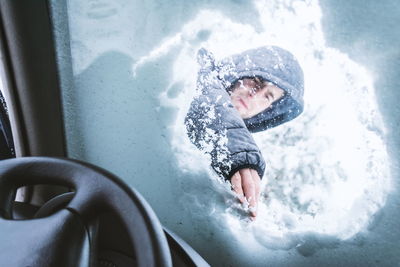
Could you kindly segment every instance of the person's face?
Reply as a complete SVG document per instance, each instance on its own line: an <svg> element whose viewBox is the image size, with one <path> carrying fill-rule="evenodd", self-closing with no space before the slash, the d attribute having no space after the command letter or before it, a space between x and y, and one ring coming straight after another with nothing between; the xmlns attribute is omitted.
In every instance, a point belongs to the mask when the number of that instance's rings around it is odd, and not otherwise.
<svg viewBox="0 0 400 267"><path fill-rule="evenodd" d="M232 103L239 113L243 119L247 119L252 117L263 111L270 106L274 102L283 96L284 90L267 81L262 81L257 78L245 78L238 81L234 86L230 94Z"/></svg>

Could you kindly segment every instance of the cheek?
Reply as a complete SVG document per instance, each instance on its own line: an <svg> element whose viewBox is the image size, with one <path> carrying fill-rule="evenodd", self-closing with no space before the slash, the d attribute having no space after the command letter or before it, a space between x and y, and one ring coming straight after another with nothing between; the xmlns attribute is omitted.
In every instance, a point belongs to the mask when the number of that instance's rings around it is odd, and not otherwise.
<svg viewBox="0 0 400 267"><path fill-rule="evenodd" d="M235 107L236 106L238 102L237 98L238 100L237 96L232 94L230 97L232 103Z"/></svg>
<svg viewBox="0 0 400 267"><path fill-rule="evenodd" d="M253 108L254 111L259 112L263 111L264 110L270 106L270 104L264 99L259 99L258 101L254 101Z"/></svg>

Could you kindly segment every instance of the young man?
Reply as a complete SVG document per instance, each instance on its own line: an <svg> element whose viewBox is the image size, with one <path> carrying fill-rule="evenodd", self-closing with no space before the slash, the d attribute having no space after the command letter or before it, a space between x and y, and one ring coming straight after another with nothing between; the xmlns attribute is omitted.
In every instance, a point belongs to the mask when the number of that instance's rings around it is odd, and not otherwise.
<svg viewBox="0 0 400 267"><path fill-rule="evenodd" d="M186 125L190 139L197 147L211 156L211 165L218 174L231 182L232 188L238 195L241 202L246 200L249 204L251 217L256 217L257 205L260 192L260 182L265 170L265 162L261 153L250 133L262 131L279 125L295 118L303 111L303 98L304 82L302 69L292 54L284 49L274 46L269 46L245 51L240 54L234 55L216 63L213 57L206 49L199 50L198 59L201 68L198 74L197 89L201 91L200 95L193 100L185 120Z"/></svg>

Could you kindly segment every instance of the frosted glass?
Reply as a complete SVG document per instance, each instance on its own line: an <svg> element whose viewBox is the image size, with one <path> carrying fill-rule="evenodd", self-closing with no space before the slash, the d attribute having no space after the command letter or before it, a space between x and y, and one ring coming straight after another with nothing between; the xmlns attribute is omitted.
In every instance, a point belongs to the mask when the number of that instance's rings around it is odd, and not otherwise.
<svg viewBox="0 0 400 267"><path fill-rule="evenodd" d="M259 266L396 265L400 260L400 252L397 208L399 203L398 187L393 177L398 177L399 139L393 134L398 129L399 109L391 99L399 97L393 70L400 65L393 60L397 52L388 41L376 41L388 38L399 45L400 40L384 27L384 17L364 30L365 14L379 13L371 0L353 17L348 10L354 11L356 4L343 1L239 1L155 1L101 0L85 1L71 0L66 3L52 1L52 8L63 95L68 156L96 164L115 173L141 192L153 207L162 222L193 246L207 261L216 266ZM183 120L195 91L197 66L195 56L198 49L204 46L220 58L262 45L276 45L286 48L297 57L305 73L305 111L298 119L272 130L256 134L255 138L267 161L267 171L263 183L263 193L257 221L251 222L226 183L221 182L211 170L207 158L188 141ZM397 19L398 2L391 1L380 7L382 12L389 12L387 22ZM368 52L372 55L367 57L360 51Z"/></svg>

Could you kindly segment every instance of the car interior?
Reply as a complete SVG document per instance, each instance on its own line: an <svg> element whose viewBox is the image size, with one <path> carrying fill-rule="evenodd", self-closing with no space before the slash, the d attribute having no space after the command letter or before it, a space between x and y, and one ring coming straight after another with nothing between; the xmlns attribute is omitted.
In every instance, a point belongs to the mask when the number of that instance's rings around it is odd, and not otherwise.
<svg viewBox="0 0 400 267"><path fill-rule="evenodd" d="M18 1L0 1L0 27L1 75L7 107L2 96L0 108L1 129L0 140L1 157L0 172L0 217L1 245L0 266L7 266L208 266L207 262L180 237L163 226L150 206L140 193L130 187L121 179L105 170L88 163L67 158L60 94L60 82L56 60L51 17L48 0Z"/></svg>
<svg viewBox="0 0 400 267"><path fill-rule="evenodd" d="M101 267L156 266L400 266L399 217L400 198L398 177L400 173L399 104L400 37L398 33L400 1L292 0L201 0L197 1L125 0L0 0L0 267L53 266L97 266ZM245 49L271 44L289 48L305 65L305 112L289 126L254 137L268 155L268 166L261 194L257 221L248 218L249 207L240 203L230 184L216 176L204 154L189 141L183 120L196 89L197 67L196 54L203 45L219 59Z"/></svg>

